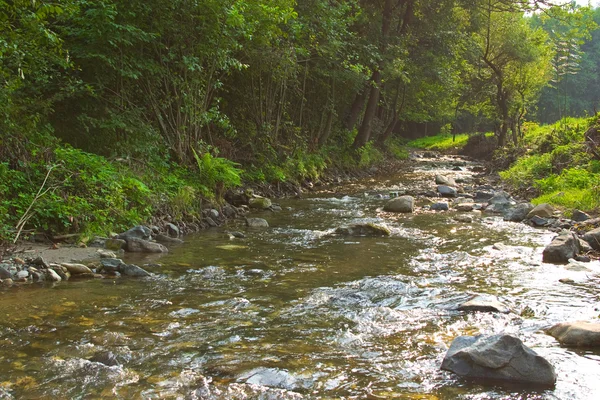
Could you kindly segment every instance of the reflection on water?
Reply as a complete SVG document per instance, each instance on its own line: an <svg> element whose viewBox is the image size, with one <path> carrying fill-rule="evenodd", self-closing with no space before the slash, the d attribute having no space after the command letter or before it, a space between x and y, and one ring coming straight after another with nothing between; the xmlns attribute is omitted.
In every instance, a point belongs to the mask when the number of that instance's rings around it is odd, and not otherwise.
<svg viewBox="0 0 600 400"><path fill-rule="evenodd" d="M391 215L381 211L387 192L432 185L433 175L440 171L468 178L468 172L449 172L451 164L438 161L437 169L423 164L416 173L362 181L304 199L281 201L284 212L260 215L269 220L270 230L247 232L247 238L230 240L223 230L244 230L241 221L188 238L185 244L163 258L133 258L128 261L155 265L147 267L155 276L149 280L111 279L62 283L53 287L28 286L0 292L0 398L201 398L212 399L381 398L442 399L525 398L588 399L600 391L600 353L565 349L540 330L556 322L597 317L598 287L590 282L590 273L541 263L541 249L552 237L550 233L493 218L477 216L472 224L455 222L452 213L421 213L413 215ZM450 343L457 335L502 332L516 335L555 365L559 377L556 390L543 392L466 384L438 368ZM461 313L453 309L475 293L493 294L514 311L509 314ZM390 238L338 237L329 234L338 226L358 222L384 223L392 230ZM111 367L94 361L104 357L116 361ZM572 278L573 284L559 283L560 278Z"/></svg>

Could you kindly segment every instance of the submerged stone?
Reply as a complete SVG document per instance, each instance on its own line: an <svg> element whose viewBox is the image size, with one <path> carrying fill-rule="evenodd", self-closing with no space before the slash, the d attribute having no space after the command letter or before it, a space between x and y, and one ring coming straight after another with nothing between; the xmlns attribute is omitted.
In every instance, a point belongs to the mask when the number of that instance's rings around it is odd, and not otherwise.
<svg viewBox="0 0 600 400"><path fill-rule="evenodd" d="M510 309L498 300L498 298L494 296L484 295L476 295L466 302L458 306L457 310L462 311L489 312L509 313Z"/></svg>
<svg viewBox="0 0 600 400"><path fill-rule="evenodd" d="M364 224L355 224L348 226L344 227L340 227L335 230L335 234L350 236L390 236L391 232L387 227L370 223Z"/></svg>
<svg viewBox="0 0 600 400"><path fill-rule="evenodd" d="M405 196L401 196L393 199L388 202L384 207L384 211L391 212L408 213L412 213L414 210L414 201L415 203L414 197L406 195Z"/></svg>

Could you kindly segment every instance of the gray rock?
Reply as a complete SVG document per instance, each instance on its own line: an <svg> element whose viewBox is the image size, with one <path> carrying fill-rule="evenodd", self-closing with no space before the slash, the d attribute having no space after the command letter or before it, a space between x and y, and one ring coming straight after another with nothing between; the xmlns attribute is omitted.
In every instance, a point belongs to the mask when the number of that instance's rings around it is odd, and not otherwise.
<svg viewBox="0 0 600 400"><path fill-rule="evenodd" d="M461 212L468 212L473 211L474 207L475 206L473 202L469 201L464 201L459 203L454 206L454 209Z"/></svg>
<svg viewBox="0 0 600 400"><path fill-rule="evenodd" d="M239 377L239 380L249 384L289 390L295 390L299 388L298 380L287 371L275 368L256 368L246 373Z"/></svg>
<svg viewBox="0 0 600 400"><path fill-rule="evenodd" d="M541 217L536 215L529 219L529 220L533 226L540 227L548 226L549 225L549 221L544 218Z"/></svg>
<svg viewBox="0 0 600 400"><path fill-rule="evenodd" d="M269 226L268 222L264 219L260 218L246 218L246 226L250 227L251 228L264 228L269 227Z"/></svg>
<svg viewBox="0 0 600 400"><path fill-rule="evenodd" d="M504 219L505 221L520 222L526 219L528 215L535 207L530 203L526 202L527 203L520 203L511 209L505 214Z"/></svg>
<svg viewBox="0 0 600 400"><path fill-rule="evenodd" d="M45 268L49 268L51 266L42 258L44 257L38 257L32 261L32 264L38 266Z"/></svg>
<svg viewBox="0 0 600 400"><path fill-rule="evenodd" d="M458 193L457 189L453 187L445 185L438 185L437 188L438 193L443 197L456 197Z"/></svg>
<svg viewBox="0 0 600 400"><path fill-rule="evenodd" d="M63 280L59 274L53 269L50 268L45 270L46 280L53 282L59 282Z"/></svg>
<svg viewBox="0 0 600 400"><path fill-rule="evenodd" d="M128 276L137 277L147 277L152 275L145 270L138 266L131 264L121 264L119 267L119 272L124 275Z"/></svg>
<svg viewBox="0 0 600 400"><path fill-rule="evenodd" d="M130 252L149 253L165 253L169 251L164 245L154 242L132 237L127 240L126 250Z"/></svg>
<svg viewBox="0 0 600 400"><path fill-rule="evenodd" d="M14 282L11 278L7 278L2 280L1 281L3 285L9 287L13 285L14 283Z"/></svg>
<svg viewBox="0 0 600 400"><path fill-rule="evenodd" d="M97 251L97 252L101 259L102 258L116 258L117 256L115 252L113 251L101 249Z"/></svg>
<svg viewBox="0 0 600 400"><path fill-rule="evenodd" d="M477 202L486 202L492 198L493 198L494 194L492 191L485 191L481 190L476 192L474 200Z"/></svg>
<svg viewBox="0 0 600 400"><path fill-rule="evenodd" d="M220 214L218 210L214 209L210 209L209 211L208 209L207 217L209 217L213 219L213 220L217 220L220 218Z"/></svg>
<svg viewBox="0 0 600 400"><path fill-rule="evenodd" d="M582 211L575 209L572 214L572 218L571 219L576 222L582 222L591 219L591 216L588 214Z"/></svg>
<svg viewBox="0 0 600 400"><path fill-rule="evenodd" d="M458 306L457 310L462 311L490 312L509 313L510 309L500 302L497 297L493 296L485 295L478 295L473 297L466 302Z"/></svg>
<svg viewBox="0 0 600 400"><path fill-rule="evenodd" d="M592 248L588 242L580 238L578 238L580 252L584 253L588 253L588 252L593 250Z"/></svg>
<svg viewBox="0 0 600 400"><path fill-rule="evenodd" d="M118 235L117 239L122 239L126 241L133 238L142 239L148 239L151 237L152 231L151 229L147 227L142 225L138 225L130 229L129 230Z"/></svg>
<svg viewBox="0 0 600 400"><path fill-rule="evenodd" d="M244 238L247 236L243 233L238 231L233 231L229 233L235 238Z"/></svg>
<svg viewBox="0 0 600 400"><path fill-rule="evenodd" d="M277 204L273 204L270 209L272 210L270 211L276 212L280 212L282 211L282 207L281 206Z"/></svg>
<svg viewBox="0 0 600 400"><path fill-rule="evenodd" d="M73 263L62 263L61 266L67 269L68 272L73 275L81 274L85 274L92 273L92 271L86 265Z"/></svg>
<svg viewBox="0 0 600 400"><path fill-rule="evenodd" d="M523 344L520 339L507 335L495 335L493 336L459 336L454 340L443 361L441 368L455 373L464 378L476 380L482 383L493 383L502 382L509 383L532 384L547 387L554 387L557 378L554 368L548 361Z"/></svg>
<svg viewBox="0 0 600 400"><path fill-rule="evenodd" d="M164 244L180 244L185 242L179 238L175 238L161 234L155 234L154 239L158 242Z"/></svg>
<svg viewBox="0 0 600 400"><path fill-rule="evenodd" d="M178 227L174 224L172 223L168 223L165 225L167 232L167 234L171 237L175 237L175 238L179 237L180 233L180 231ZM147 238L143 238L141 239L145 239Z"/></svg>
<svg viewBox="0 0 600 400"><path fill-rule="evenodd" d="M116 272L119 270L119 266L123 264L123 262L121 259L114 258L110 259L102 259L100 262L105 272Z"/></svg>
<svg viewBox="0 0 600 400"><path fill-rule="evenodd" d="M499 192L495 192L493 196L488 200L488 204L491 205L508 205L512 203L511 196L507 192L503 191L497 191Z"/></svg>
<svg viewBox="0 0 600 400"><path fill-rule="evenodd" d="M107 239L105 242L105 248L109 250L118 251L125 248L127 242L123 239Z"/></svg>
<svg viewBox="0 0 600 400"><path fill-rule="evenodd" d="M438 211L447 211L449 210L449 206L448 203L444 202L438 202L431 205L431 210Z"/></svg>
<svg viewBox="0 0 600 400"><path fill-rule="evenodd" d="M574 234L569 232L570 233L564 233L554 238L550 244L543 250L543 262L557 264L567 264L571 258L575 258L580 251L578 238Z"/></svg>
<svg viewBox="0 0 600 400"><path fill-rule="evenodd" d="M540 204L535 207L528 213L527 218L530 219L536 216L544 218L551 218L553 215L555 210L550 204L546 203L541 203L543 204Z"/></svg>
<svg viewBox="0 0 600 400"><path fill-rule="evenodd" d="M473 217L469 215L456 215L453 219L459 222L466 223L472 223L473 221Z"/></svg>
<svg viewBox="0 0 600 400"><path fill-rule="evenodd" d="M582 347L596 347L600 346L600 323L596 322L595 323L582 321L577 321L579 322L562 323L555 325L547 330L546 332L562 344L567 346Z"/></svg>
<svg viewBox="0 0 600 400"><path fill-rule="evenodd" d="M457 186L456 182L453 178L444 176L439 174L435 176L435 181L437 185L442 185L455 187Z"/></svg>
<svg viewBox="0 0 600 400"><path fill-rule="evenodd" d="M69 279L71 277L71 273L67 270L61 266L57 264L51 264L51 268L61 279L65 281Z"/></svg>
<svg viewBox="0 0 600 400"><path fill-rule="evenodd" d="M254 198L250 198L248 204L250 208L262 210L268 209L271 207L272 203L270 199L263 197L252 197Z"/></svg>
<svg viewBox="0 0 600 400"><path fill-rule="evenodd" d="M12 277L12 275L9 271L2 267L0 267L0 279L8 279Z"/></svg>
<svg viewBox="0 0 600 400"><path fill-rule="evenodd" d="M406 195L394 198L387 202L384 207L384 211L390 212L407 213L412 213L414 210L414 197Z"/></svg>
<svg viewBox="0 0 600 400"><path fill-rule="evenodd" d="M210 217L207 217L203 218L203 220L208 226L212 227L216 227L219 225Z"/></svg>
<svg viewBox="0 0 600 400"><path fill-rule="evenodd" d="M16 278L19 280L27 279L30 275L29 271L25 270L22 270L18 272L17 271Z"/></svg>
<svg viewBox="0 0 600 400"><path fill-rule="evenodd" d="M335 232L336 234L348 236L373 236L377 237L384 236L390 236L391 232L387 227L370 223L365 224L355 224L348 226L336 228Z"/></svg>
<svg viewBox="0 0 600 400"><path fill-rule="evenodd" d="M236 216L237 214L237 210L232 206L228 204L226 204L223 208L222 213L228 218L232 218Z"/></svg>
<svg viewBox="0 0 600 400"><path fill-rule="evenodd" d="M589 243L590 246L595 250L600 250L600 228L596 228L586 233L583 237L584 240Z"/></svg>

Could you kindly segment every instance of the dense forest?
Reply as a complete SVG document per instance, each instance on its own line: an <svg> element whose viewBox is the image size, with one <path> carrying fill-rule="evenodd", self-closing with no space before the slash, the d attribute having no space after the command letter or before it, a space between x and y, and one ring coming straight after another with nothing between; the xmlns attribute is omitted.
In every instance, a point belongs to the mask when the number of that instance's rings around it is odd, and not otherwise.
<svg viewBox="0 0 600 400"><path fill-rule="evenodd" d="M161 213L175 220L197 216L204 201L220 202L227 190L246 182L300 182L317 179L329 167L346 168L366 167L388 156L405 157L404 139L438 134L492 132L495 145L501 149L522 146L525 121L551 123L569 116L593 116L600 105L600 30L600 10L570 4L556 7L551 1L483 0L225 0L120 1L114 0L0 1L0 238L13 239L23 231L109 233Z"/></svg>

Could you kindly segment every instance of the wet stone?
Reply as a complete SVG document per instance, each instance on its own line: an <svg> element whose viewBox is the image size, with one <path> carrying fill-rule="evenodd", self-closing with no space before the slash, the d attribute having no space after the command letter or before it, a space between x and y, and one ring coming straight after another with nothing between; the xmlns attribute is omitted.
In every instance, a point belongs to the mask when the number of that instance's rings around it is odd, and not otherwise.
<svg viewBox="0 0 600 400"><path fill-rule="evenodd" d="M431 210L438 211L447 211L449 210L449 206L448 203L444 202L438 202L431 205Z"/></svg>
<svg viewBox="0 0 600 400"><path fill-rule="evenodd" d="M576 209L575 211L574 209L572 216L572 220L576 222L582 222L591 219L590 215L582 211Z"/></svg>
<svg viewBox="0 0 600 400"><path fill-rule="evenodd" d="M100 262L105 272L116 272L121 264L124 262L120 259L114 258L108 258L106 259L102 259Z"/></svg>
<svg viewBox="0 0 600 400"><path fill-rule="evenodd" d="M268 222L264 219L260 218L246 218L246 226L250 227L251 228L264 228L269 227L269 226Z"/></svg>
<svg viewBox="0 0 600 400"><path fill-rule="evenodd" d="M3 267L0 267L0 279L8 279L12 277L12 274L7 270Z"/></svg>
<svg viewBox="0 0 600 400"><path fill-rule="evenodd" d="M543 227L549 225L549 221L544 218L541 217L536 215L529 219L532 225L538 227Z"/></svg>
<svg viewBox="0 0 600 400"><path fill-rule="evenodd" d="M490 312L509 313L510 309L498 300L495 296L482 295L478 295L473 297L466 302L458 306L457 310L461 311L484 312Z"/></svg>
<svg viewBox="0 0 600 400"><path fill-rule="evenodd" d="M145 270L138 266L131 264L121 264L119 267L119 272L124 275L128 276L137 277L147 277L152 275Z"/></svg>
<svg viewBox="0 0 600 400"><path fill-rule="evenodd" d="M455 197L458 195L458 191L453 187L446 185L438 185L437 190L439 194L443 197Z"/></svg>
<svg viewBox="0 0 600 400"><path fill-rule="evenodd" d="M546 331L550 335L554 337L560 343L567 346L580 347L600 347L600 323L594 322L576 321L578 322L562 323L555 325Z"/></svg>

